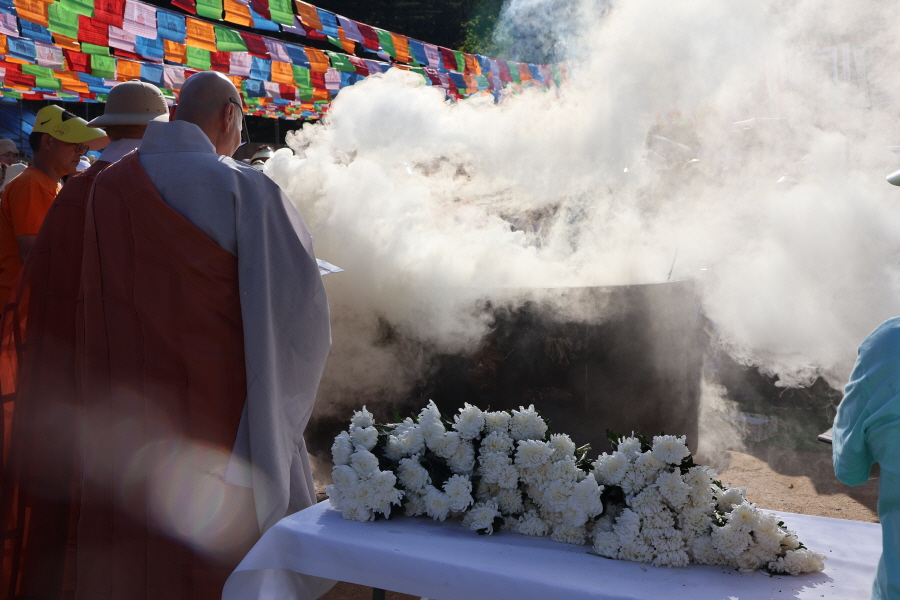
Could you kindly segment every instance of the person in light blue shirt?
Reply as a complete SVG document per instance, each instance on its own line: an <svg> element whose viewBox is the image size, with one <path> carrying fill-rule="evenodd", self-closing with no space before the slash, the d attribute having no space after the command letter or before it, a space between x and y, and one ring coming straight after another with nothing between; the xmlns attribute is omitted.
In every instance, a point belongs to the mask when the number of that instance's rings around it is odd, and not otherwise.
<svg viewBox="0 0 900 600"><path fill-rule="evenodd" d="M851 486L866 482L875 463L880 465L878 512L882 527L883 551L873 588L872 600L900 600L900 318L892 318L878 326L860 345L857 360L845 390L845 395L838 409L833 430L833 464L838 479Z"/></svg>

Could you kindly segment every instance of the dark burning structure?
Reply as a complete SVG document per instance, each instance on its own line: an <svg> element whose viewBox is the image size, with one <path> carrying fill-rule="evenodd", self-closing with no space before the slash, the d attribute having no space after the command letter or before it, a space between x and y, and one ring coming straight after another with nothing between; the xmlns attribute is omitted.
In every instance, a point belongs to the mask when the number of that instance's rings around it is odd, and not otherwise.
<svg viewBox="0 0 900 600"><path fill-rule="evenodd" d="M604 432L607 427L621 434L640 433L651 436L662 432L687 435L692 450L696 451L703 358L708 343L703 331L699 307L692 280L627 286L546 289L516 310L487 307L493 313L493 326L474 355L435 355L429 372L409 395L380 404L375 411L389 421L393 410L404 417L419 410L431 398L448 418L466 402L494 410L506 410L534 404L556 431L569 433L577 445L589 443L599 452L609 448ZM346 426L346 415L314 418L307 432L311 452L326 453L335 435ZM573 318L551 307L566 306L566 302L593 309L587 318Z"/></svg>

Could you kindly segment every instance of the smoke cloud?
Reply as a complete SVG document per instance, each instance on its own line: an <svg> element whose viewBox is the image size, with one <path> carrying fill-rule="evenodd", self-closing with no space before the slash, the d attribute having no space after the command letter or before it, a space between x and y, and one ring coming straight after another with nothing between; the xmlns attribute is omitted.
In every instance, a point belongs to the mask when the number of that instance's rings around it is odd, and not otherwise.
<svg viewBox="0 0 900 600"><path fill-rule="evenodd" d="M323 123L303 126L269 162L265 171L284 188L313 231L318 256L347 270L325 278L333 316L334 345L320 392L320 405L351 407L408 390L435 352L472 352L491 324L485 305L515 307L545 288L639 284L696 278L703 311L713 324L715 340L739 361L778 376L783 385L803 385L822 375L836 388L846 381L860 341L881 321L897 314L900 237L900 192L883 179L900 165L888 148L898 141L900 39L892 31L900 6L880 0L860 4L811 1L600 1L510 0L498 30L498 39L516 42L510 49L528 61L550 57L568 65L569 79L557 89L530 88L504 95L499 103L481 96L454 103L414 74L395 69L342 90ZM582 305L561 301L555 308L577 318ZM602 318L594 306L584 320Z"/></svg>

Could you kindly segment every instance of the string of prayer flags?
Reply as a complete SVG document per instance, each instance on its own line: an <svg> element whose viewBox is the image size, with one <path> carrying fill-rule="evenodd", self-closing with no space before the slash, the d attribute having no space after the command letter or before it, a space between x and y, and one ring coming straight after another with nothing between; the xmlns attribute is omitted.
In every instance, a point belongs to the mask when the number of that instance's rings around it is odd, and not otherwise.
<svg viewBox="0 0 900 600"><path fill-rule="evenodd" d="M429 85L443 87L449 97L457 98L481 92L496 94L507 84L558 84L566 74L558 67L501 61L440 47L366 25L298 0L175 0L172 4L197 17L189 17L134 0L0 0L0 95L28 99L63 99L69 101L104 101L111 87L124 80L139 79L161 86L165 95L173 99L188 75L205 69L225 73L246 93L247 113L286 118L316 118L322 114L339 90L366 77L397 67L420 74ZM224 21L267 31L287 31L318 41L327 40L342 52L314 48L226 27ZM390 60L392 64L354 56L359 47Z"/></svg>

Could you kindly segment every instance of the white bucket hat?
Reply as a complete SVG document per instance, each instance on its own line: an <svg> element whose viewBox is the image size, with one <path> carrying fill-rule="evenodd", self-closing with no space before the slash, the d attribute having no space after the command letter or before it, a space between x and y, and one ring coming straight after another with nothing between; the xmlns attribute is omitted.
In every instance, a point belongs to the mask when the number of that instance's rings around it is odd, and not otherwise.
<svg viewBox="0 0 900 600"><path fill-rule="evenodd" d="M89 125L93 127L102 127L108 125L140 125L155 121L161 121L165 122L169 120L169 113L165 98L160 90L154 85L136 80L116 84L109 93L103 115L92 120Z"/></svg>

